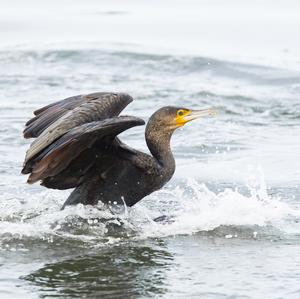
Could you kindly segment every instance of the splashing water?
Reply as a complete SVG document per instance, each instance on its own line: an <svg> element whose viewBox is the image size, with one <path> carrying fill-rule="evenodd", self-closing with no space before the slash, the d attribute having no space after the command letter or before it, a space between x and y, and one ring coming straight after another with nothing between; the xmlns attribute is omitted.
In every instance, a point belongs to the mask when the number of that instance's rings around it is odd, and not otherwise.
<svg viewBox="0 0 300 299"><path fill-rule="evenodd" d="M79 205L68 207L64 210L59 210L63 200L50 191L43 191L26 200L14 199L0 202L0 227L2 243L9 239L18 239L35 238L51 242L56 238L74 239L99 245L99 241L104 244L120 240L120 236L137 238L160 237L197 233L208 234L213 236L251 238L289 234L296 234L300 227L300 211L277 197L269 196L263 176L256 178L251 176L247 188L226 188L222 191L213 191L204 184L190 178L175 187L170 186L151 195L129 210L124 209L124 213L115 214L101 204L95 207ZM154 219L163 216L164 221L154 221ZM38 199L42 197L42 202Z"/></svg>
<svg viewBox="0 0 300 299"><path fill-rule="evenodd" d="M299 226L297 220L300 216L300 211L291 207L286 203L281 201L279 197L272 197L268 195L264 181L259 186L253 187L249 187L249 195L242 194L238 189L227 188L223 191L218 193L213 192L204 184L199 184L195 179L189 179L184 187L177 187L173 190L160 192L155 196L163 197L161 193L165 193L169 200L163 203L166 199L161 199L161 205L168 203L173 209L169 209L172 220L169 224L151 222L143 228L142 236L164 236L182 234L188 234L200 232L213 232L217 229L223 227L232 227L224 232L236 231L235 228L244 226L246 228L251 226L258 231L268 227L273 231L277 230L283 233L296 233ZM257 232L253 230L253 235L257 237ZM290 224L292 218L294 219L294 223ZM241 236L234 234L235 237Z"/></svg>

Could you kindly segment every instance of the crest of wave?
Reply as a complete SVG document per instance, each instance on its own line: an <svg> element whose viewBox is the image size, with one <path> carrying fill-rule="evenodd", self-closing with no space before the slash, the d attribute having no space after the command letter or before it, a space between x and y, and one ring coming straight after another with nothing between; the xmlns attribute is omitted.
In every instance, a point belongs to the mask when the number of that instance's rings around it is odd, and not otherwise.
<svg viewBox="0 0 300 299"><path fill-rule="evenodd" d="M234 237L243 237L243 229L246 233L244 235L249 238L249 229L252 237L256 238L261 233L265 235L271 234L298 234L300 227L299 219L300 217L300 210L291 206L286 202L282 201L280 197L268 195L266 185L263 177L261 174L258 178L253 176L249 178L249 183L243 192L238 189L227 188L221 192L215 192L211 190L204 184L199 183L193 179L188 179L184 186L179 186L172 190L159 191L156 195L157 201L155 213L149 216L149 209L142 206L137 206L133 212L139 215L145 214L149 221L141 227L141 237L147 237L168 236L182 234L191 234L199 232L212 232L217 230L222 235L229 238ZM161 210L162 206L167 220L158 223L150 220L154 216L158 216L157 211ZM133 215L131 219L136 219Z"/></svg>
<svg viewBox="0 0 300 299"><path fill-rule="evenodd" d="M96 207L80 205L69 207L61 212L60 208L66 194L50 191L42 191L29 196L21 191L12 198L8 199L11 195L3 194L0 203L0 225L1 239L39 238L52 242L55 237L75 239L86 242L102 241L106 243L115 242L121 238L130 236L136 238L161 237L182 234L191 234L199 232L212 232L221 227L229 228L220 234L231 237L240 237L233 228L243 228L252 227L254 237L267 227L285 234L293 234L299 232L299 225L300 211L279 198L268 195L264 180L261 176L249 178L248 191L241 192L237 189L228 188L222 191L215 192L211 190L204 184L199 183L193 179L188 179L175 187L170 186L151 195L131 209L124 208L121 212L115 213L101 205ZM156 222L152 219L165 215L163 221ZM123 232L119 235L118 227Z"/></svg>

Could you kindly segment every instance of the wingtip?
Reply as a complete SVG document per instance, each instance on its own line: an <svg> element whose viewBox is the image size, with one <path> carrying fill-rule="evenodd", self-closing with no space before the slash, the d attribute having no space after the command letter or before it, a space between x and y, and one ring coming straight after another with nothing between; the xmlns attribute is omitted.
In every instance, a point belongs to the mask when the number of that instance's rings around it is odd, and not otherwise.
<svg viewBox="0 0 300 299"><path fill-rule="evenodd" d="M29 132L25 129L23 132L23 138L28 139L32 137Z"/></svg>
<svg viewBox="0 0 300 299"><path fill-rule="evenodd" d="M25 165L21 171L21 174L25 175L30 173L26 167Z"/></svg>
<svg viewBox="0 0 300 299"><path fill-rule="evenodd" d="M128 104L132 102L133 101L133 97L131 96L127 93L118 93L118 96L123 99L125 99L128 103Z"/></svg>
<svg viewBox="0 0 300 299"><path fill-rule="evenodd" d="M144 120L140 118L135 116L126 115L122 115L118 117L118 119L128 121L133 122L137 125L145 125L145 121Z"/></svg>
<svg viewBox="0 0 300 299"><path fill-rule="evenodd" d="M31 173L27 180L27 183L31 185L35 183L39 180L39 176L34 173Z"/></svg>
<svg viewBox="0 0 300 299"><path fill-rule="evenodd" d="M31 185L35 182L30 176L27 180L27 182L30 186Z"/></svg>
<svg viewBox="0 0 300 299"><path fill-rule="evenodd" d="M146 123L144 120L139 118L139 124L141 125L145 125Z"/></svg>

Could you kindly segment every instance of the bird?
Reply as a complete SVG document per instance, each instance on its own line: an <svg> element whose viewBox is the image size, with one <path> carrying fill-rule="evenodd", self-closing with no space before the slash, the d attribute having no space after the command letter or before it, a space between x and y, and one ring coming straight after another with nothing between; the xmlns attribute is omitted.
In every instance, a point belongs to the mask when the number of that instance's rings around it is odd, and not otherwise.
<svg viewBox="0 0 300 299"><path fill-rule="evenodd" d="M35 138L26 153L22 171L22 174L29 174L27 183L32 184L41 180L41 185L47 188L60 190L73 189L62 207L79 204L88 205L97 205L100 201L110 206L115 205L121 205L131 207L148 195L162 188L173 176L175 169L175 162L170 143L172 135L176 129L197 118L207 116L213 116L216 111L212 108L197 110L193 110L183 107L165 106L154 112L147 123L145 131L145 140L151 154L144 153L129 146L121 141L118 135L132 127L144 125L144 120L134 116L120 115L121 111L134 99L126 93L100 92L95 93L73 96L53 103L34 111L34 117L27 121L23 132L24 138Z"/></svg>

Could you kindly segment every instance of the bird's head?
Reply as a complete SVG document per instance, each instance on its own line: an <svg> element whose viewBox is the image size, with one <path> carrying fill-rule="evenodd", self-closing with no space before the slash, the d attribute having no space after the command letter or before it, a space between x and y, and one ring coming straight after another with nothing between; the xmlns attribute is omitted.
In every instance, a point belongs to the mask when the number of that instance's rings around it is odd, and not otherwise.
<svg viewBox="0 0 300 299"><path fill-rule="evenodd" d="M216 110L212 108L197 110L186 109L188 108L167 106L160 109L155 112L150 118L149 123L162 130L172 132L176 129L195 119L203 117L211 117L216 115Z"/></svg>

